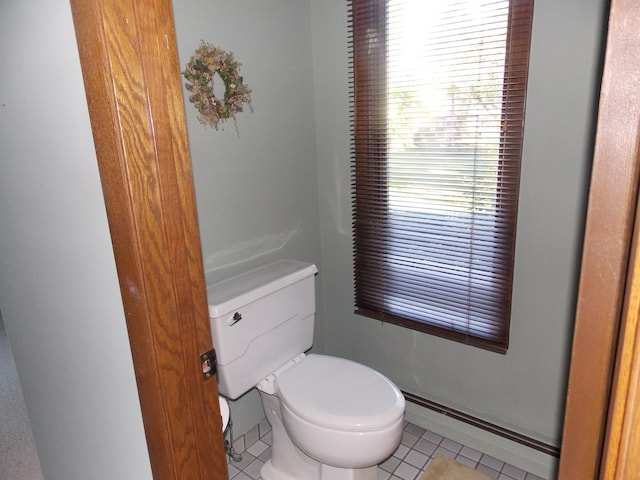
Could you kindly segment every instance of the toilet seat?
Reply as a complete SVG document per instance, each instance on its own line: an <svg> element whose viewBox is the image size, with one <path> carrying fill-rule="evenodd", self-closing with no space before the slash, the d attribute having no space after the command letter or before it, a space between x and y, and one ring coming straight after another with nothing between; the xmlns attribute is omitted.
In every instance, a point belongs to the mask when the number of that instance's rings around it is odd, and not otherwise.
<svg viewBox="0 0 640 480"><path fill-rule="evenodd" d="M341 358L322 355L309 354L299 363L277 376L278 395L283 403L294 413L306 421L325 428L344 431L361 432L384 429L396 423L404 415L405 401L399 389L384 376L378 372L361 364Z"/></svg>

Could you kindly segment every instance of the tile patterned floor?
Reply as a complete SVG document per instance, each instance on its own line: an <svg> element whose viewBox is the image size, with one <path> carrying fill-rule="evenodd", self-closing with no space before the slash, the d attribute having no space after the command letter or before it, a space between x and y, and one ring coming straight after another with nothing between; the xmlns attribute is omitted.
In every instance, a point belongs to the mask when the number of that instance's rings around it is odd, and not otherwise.
<svg viewBox="0 0 640 480"><path fill-rule="evenodd" d="M484 473L492 479L501 480L545 480L537 476L490 456L405 421L403 437L400 445L394 454L379 466L379 480L418 480L434 456L444 455ZM260 471L263 464L271 457L271 427L264 419L261 423L245 434L235 439L233 444L235 451L242 454L242 459L239 463L228 459L229 480L261 480Z"/></svg>

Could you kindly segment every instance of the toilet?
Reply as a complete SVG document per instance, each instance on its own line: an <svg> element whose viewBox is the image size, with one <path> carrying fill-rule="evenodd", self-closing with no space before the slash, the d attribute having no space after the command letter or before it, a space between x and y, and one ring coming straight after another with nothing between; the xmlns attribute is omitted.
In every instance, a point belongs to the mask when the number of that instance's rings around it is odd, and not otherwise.
<svg viewBox="0 0 640 480"><path fill-rule="evenodd" d="M233 400L255 387L259 391L267 420L272 426L272 456L261 469L262 480L378 480L377 465L390 456L399 445L402 433L405 402L400 390L387 378L371 368L349 360L331 356L305 353L312 347L315 312L315 265L291 260L280 260L207 287L209 310L214 345L217 355L218 388L221 395Z"/></svg>

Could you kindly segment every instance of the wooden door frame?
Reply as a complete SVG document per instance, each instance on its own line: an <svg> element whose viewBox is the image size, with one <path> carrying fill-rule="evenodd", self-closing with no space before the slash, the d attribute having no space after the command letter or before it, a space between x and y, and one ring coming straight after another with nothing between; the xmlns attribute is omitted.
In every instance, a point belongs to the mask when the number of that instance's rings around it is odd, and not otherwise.
<svg viewBox="0 0 640 480"><path fill-rule="evenodd" d="M72 11L96 151L130 342L152 472L155 480L195 480L228 479L215 377L204 381L200 354L212 349L205 285L172 9L171 0L71 0Z"/></svg>
<svg viewBox="0 0 640 480"><path fill-rule="evenodd" d="M635 0L613 0L610 8L609 25L600 98L593 165L575 326L559 472L560 480L608 478L601 470L615 361L628 277L638 193L639 162L638 155L640 116L640 83L637 77L637 67L640 63L640 4ZM611 461L605 454L605 464Z"/></svg>
<svg viewBox="0 0 640 480"><path fill-rule="evenodd" d="M637 207L630 263L623 314L619 338L615 373L611 393L600 478L621 480L640 479L640 325L639 321L640 307L640 209Z"/></svg>

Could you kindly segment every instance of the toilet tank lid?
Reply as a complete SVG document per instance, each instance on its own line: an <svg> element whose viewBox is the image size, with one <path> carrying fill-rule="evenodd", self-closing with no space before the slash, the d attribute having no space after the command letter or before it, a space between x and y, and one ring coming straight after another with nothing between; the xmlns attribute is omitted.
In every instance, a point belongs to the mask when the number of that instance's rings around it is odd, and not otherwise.
<svg viewBox="0 0 640 480"><path fill-rule="evenodd" d="M207 294L209 306L209 314L212 319L225 315L278 290L317 273L317 269L314 264L290 260L279 260L269 264L256 268L222 281L207 286Z"/></svg>

